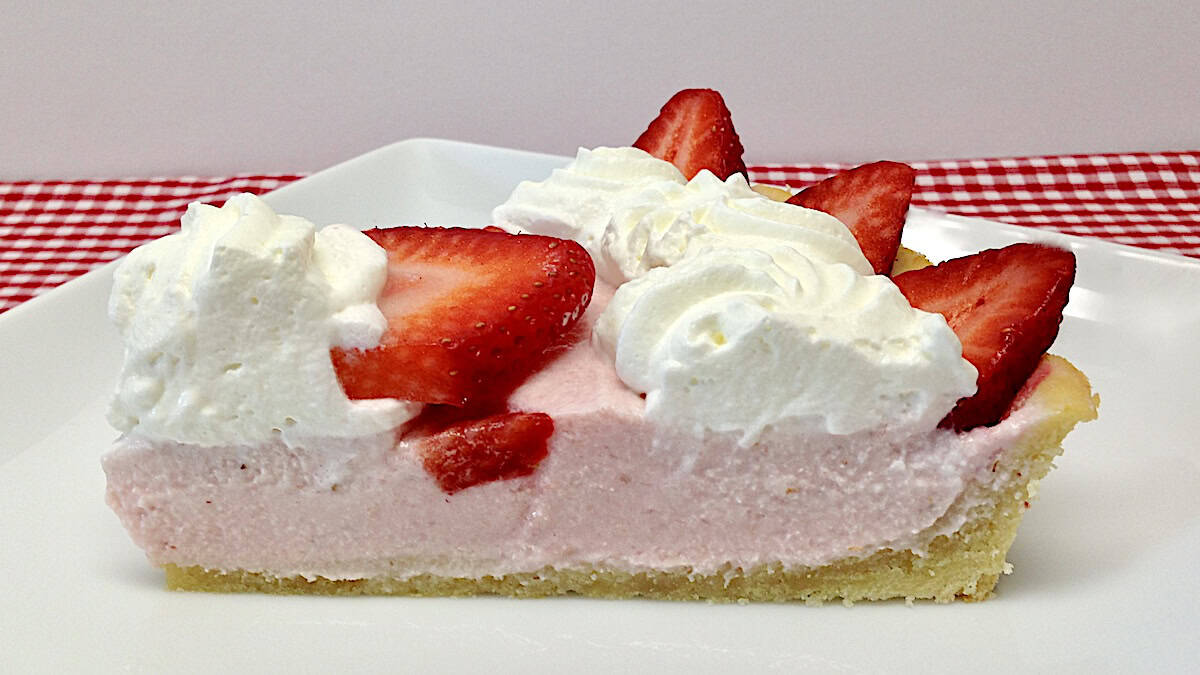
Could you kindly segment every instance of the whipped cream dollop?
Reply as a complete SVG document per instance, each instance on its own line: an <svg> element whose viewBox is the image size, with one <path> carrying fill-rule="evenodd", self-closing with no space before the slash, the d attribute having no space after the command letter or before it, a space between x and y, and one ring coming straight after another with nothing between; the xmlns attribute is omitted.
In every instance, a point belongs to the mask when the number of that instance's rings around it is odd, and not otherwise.
<svg viewBox="0 0 1200 675"><path fill-rule="evenodd" d="M974 392L976 370L961 358L961 345L941 316L914 310L887 277L859 275L847 265L825 265L783 248L769 252L744 248L712 248L622 285L594 327L598 344L614 357L618 375L631 389L646 393L646 417L662 424L679 426L698 434L707 431L735 433L747 445L769 426L782 424L804 431L841 435L882 428L932 429L960 397Z"/></svg>
<svg viewBox="0 0 1200 675"><path fill-rule="evenodd" d="M689 182L675 166L634 147L579 149L576 159L541 182L526 181L519 184L507 202L493 210L493 223L510 231L534 233L576 240L592 254L600 278L615 286L639 277L655 267L669 266L702 249L716 247L766 248L786 245L816 261L845 264L866 275L872 269L846 226L829 214L766 199L754 191L740 173L723 180L703 170Z"/></svg>
<svg viewBox="0 0 1200 675"><path fill-rule="evenodd" d="M754 192L740 174L721 181L705 170L687 182L673 165L633 148L580 149L577 159L541 183L525 182L492 215L500 227L574 239L590 250L602 278L618 288L594 328L593 341L613 359L621 381L646 397L645 417L658 423L697 433L732 433L747 445L772 426L841 435L880 429L917 431L932 429L960 398L975 393L976 370L962 356L961 344L942 316L915 310L887 277L875 276L848 228L829 214L767 199Z"/></svg>
<svg viewBox="0 0 1200 675"><path fill-rule="evenodd" d="M276 214L265 202L250 193L233 197L222 208L196 203L189 205L180 231L137 248L117 267L108 310L125 343L125 357L108 421L119 430L152 438L199 445L252 444L281 437L288 442L305 438L359 436L390 430L417 414L419 404L389 399L350 401L342 391L330 359L330 347L369 348L378 344L387 322L375 303L387 277L387 253L362 233L346 225L331 225L319 230L304 218Z"/></svg>

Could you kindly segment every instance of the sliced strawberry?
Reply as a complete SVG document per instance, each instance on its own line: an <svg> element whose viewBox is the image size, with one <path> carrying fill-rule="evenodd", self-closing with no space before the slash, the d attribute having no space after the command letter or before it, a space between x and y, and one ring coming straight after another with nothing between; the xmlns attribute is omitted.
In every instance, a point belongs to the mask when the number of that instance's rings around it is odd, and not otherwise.
<svg viewBox="0 0 1200 675"><path fill-rule="evenodd" d="M805 189L789 199L789 203L825 212L837 218L849 228L876 274L889 274L895 259L915 183L915 172L906 164L879 160L838 174Z"/></svg>
<svg viewBox="0 0 1200 675"><path fill-rule="evenodd" d="M915 308L942 314L963 344L963 356L978 369L977 394L959 400L954 409L943 419L939 426L961 430L998 423L1057 335L1075 273L1075 256L1069 251L1037 244L1016 244L1000 249L994 249L897 275L893 281Z"/></svg>
<svg viewBox="0 0 1200 675"><path fill-rule="evenodd" d="M417 451L425 470L436 480L443 491L450 494L475 485L501 479L508 479L531 474L548 453L548 440L554 429L552 418L543 413L525 413L509 412L478 419L453 423L439 432L419 440Z"/></svg>
<svg viewBox="0 0 1200 675"><path fill-rule="evenodd" d="M333 349L333 364L345 392L351 399L388 398L463 406L485 399L500 399L541 364L550 349L562 343L590 301L596 271L589 255L575 242L540 236L457 228L397 227L366 232L388 252L388 279L378 303L389 323L378 347L368 350Z"/></svg>
<svg viewBox="0 0 1200 675"><path fill-rule="evenodd" d="M707 169L723 180L735 173L747 173L742 157L743 148L734 128L729 111L720 93L709 89L686 89L675 94L661 109L660 113L634 143L634 147L639 148L660 159L673 163L689 180L702 170Z"/></svg>

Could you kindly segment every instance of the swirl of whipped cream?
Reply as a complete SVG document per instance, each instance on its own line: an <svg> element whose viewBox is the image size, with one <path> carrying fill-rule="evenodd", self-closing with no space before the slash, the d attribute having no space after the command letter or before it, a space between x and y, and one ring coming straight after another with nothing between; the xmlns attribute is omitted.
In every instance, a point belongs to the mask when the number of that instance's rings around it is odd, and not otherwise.
<svg viewBox="0 0 1200 675"><path fill-rule="evenodd" d="M974 393L976 370L961 357L961 345L941 315L914 310L886 277L861 275L847 265L815 262L782 244L763 249L711 248L701 250L668 267L657 268L621 286L593 329L596 342L615 358L618 376L631 388L646 395L646 418L695 433L726 432L739 434L742 444L750 444L769 425L793 425L804 430L844 435L871 429L932 429L959 398Z"/></svg>
<svg viewBox="0 0 1200 675"><path fill-rule="evenodd" d="M263 442L281 434L284 440L321 436L359 436L388 430L413 417L420 405L391 399L349 401L342 390L331 363L330 346L369 348L378 344L387 322L375 303L387 277L387 253L362 233L342 224L319 229L303 218L276 214L265 202L250 193L232 197L222 208L192 203L183 218L181 231L135 249L117 268L108 312L125 341L125 360L108 418L115 428L153 438L202 445Z"/></svg>
<svg viewBox="0 0 1200 675"><path fill-rule="evenodd" d="M674 166L636 148L580 148L575 160L542 182L521 182L506 203L493 210L493 222L510 230L574 239L583 245L596 260L598 276L616 286L658 267L668 266L701 249L717 247L759 248L781 244L790 246L815 261L847 264L864 275L872 271L849 229L834 217L814 210L768 200L755 193L740 173L723 181L705 170L688 182Z"/></svg>

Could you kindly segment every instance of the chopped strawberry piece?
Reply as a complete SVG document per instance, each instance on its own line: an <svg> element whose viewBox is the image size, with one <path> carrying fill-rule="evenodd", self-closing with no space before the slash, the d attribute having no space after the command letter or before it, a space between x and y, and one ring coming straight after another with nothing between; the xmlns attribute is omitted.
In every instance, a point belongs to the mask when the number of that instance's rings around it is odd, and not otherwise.
<svg viewBox="0 0 1200 675"><path fill-rule="evenodd" d="M544 363L555 347L561 346L590 301L595 277L594 265L588 253L575 242L540 236L457 228L396 227L365 232L388 252L388 279L378 302L389 324L378 346L369 350L333 349L333 364L345 392L351 399L388 398L463 406L483 400L499 400Z"/></svg>
<svg viewBox="0 0 1200 675"><path fill-rule="evenodd" d="M837 218L849 228L876 274L890 274L896 255L915 183L915 172L906 164L879 160L835 175L800 192L789 199L789 203L825 212Z"/></svg>
<svg viewBox="0 0 1200 675"><path fill-rule="evenodd" d="M941 421L940 426L960 430L996 423L1004 417L1012 401L1056 337L1075 274L1075 256L1070 251L1042 245L1024 243L986 251L897 275L893 281L915 308L942 314L963 344L963 356L978 369L977 393L959 400L954 409Z"/></svg>
<svg viewBox="0 0 1200 675"><path fill-rule="evenodd" d="M554 429L552 418L544 413L529 413L509 412L478 419L453 423L439 432L419 440L417 451L425 470L436 480L443 491L451 494L475 485L496 480L508 479L531 474L548 453L548 440Z"/></svg>
<svg viewBox="0 0 1200 675"><path fill-rule="evenodd" d="M639 148L660 159L673 163L689 180L702 170L707 169L723 180L735 173L747 173L742 157L743 148L733 125L730 113L720 93L709 89L686 89L675 94L662 108L660 113L634 143L634 147Z"/></svg>

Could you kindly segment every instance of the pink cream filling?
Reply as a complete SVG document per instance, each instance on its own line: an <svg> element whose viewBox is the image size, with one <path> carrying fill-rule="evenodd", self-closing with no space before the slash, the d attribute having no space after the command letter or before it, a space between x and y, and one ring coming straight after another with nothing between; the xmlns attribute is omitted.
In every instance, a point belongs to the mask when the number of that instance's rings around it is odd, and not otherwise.
<svg viewBox="0 0 1200 675"><path fill-rule="evenodd" d="M512 409L549 412L556 424L547 459L528 477L482 484L447 496L421 466L410 443L388 434L367 438L315 439L291 448L281 442L258 446L197 447L124 436L102 462L108 477L108 502L152 562L224 570L241 569L275 575L350 579L384 575L399 578L425 573L467 577L588 566L623 570L682 569L701 574L780 563L787 567L814 566L887 548L921 551L933 537L959 528L972 504L960 498L970 485L994 481L993 464L1041 411L1021 408L1000 425L959 434L939 429L901 437L883 432L814 437L779 428L768 430L756 445L742 449L733 437L698 438L653 426L642 419L643 400L617 379L612 363L584 340L527 381L510 399ZM612 294L600 286L584 320L590 326Z"/></svg>

